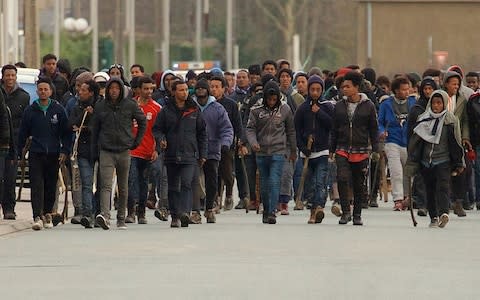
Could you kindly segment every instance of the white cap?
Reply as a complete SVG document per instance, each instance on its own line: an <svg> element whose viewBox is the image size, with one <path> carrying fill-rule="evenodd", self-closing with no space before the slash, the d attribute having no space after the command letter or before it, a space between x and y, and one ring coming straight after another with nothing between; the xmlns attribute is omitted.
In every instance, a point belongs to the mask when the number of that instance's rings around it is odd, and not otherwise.
<svg viewBox="0 0 480 300"><path fill-rule="evenodd" d="M110 76L105 72L97 72L93 77L93 79L97 82L107 82L110 78Z"/></svg>

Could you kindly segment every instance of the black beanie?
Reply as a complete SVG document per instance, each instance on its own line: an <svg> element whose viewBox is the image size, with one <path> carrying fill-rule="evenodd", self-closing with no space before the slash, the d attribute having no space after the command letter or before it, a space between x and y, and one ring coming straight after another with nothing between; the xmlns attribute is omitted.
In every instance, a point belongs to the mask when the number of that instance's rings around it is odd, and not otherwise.
<svg viewBox="0 0 480 300"><path fill-rule="evenodd" d="M207 80L203 79L202 79L198 81L197 82L195 86L195 90L199 88L203 88L206 89L208 94L210 94L209 89L209 85Z"/></svg>
<svg viewBox="0 0 480 300"><path fill-rule="evenodd" d="M373 85L375 85L376 81L376 73L374 69L370 68L365 68L360 72L365 76L363 77Z"/></svg>
<svg viewBox="0 0 480 300"><path fill-rule="evenodd" d="M322 80L320 76L316 75L313 75L309 77L308 82L308 87L309 89L311 85L315 83L319 83L322 87L322 91L325 91L325 85L323 80Z"/></svg>

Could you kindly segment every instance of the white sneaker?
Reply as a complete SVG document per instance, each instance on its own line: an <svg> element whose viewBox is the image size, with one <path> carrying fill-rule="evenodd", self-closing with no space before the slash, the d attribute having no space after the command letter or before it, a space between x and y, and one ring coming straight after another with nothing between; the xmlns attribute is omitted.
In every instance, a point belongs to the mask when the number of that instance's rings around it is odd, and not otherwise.
<svg viewBox="0 0 480 300"><path fill-rule="evenodd" d="M445 227L449 220L449 218L448 214L445 213L441 215L440 218L439 222L438 227L443 228Z"/></svg>
<svg viewBox="0 0 480 300"><path fill-rule="evenodd" d="M32 230L38 231L39 230L43 229L43 222L41 218L40 217L36 217L34 220L34 222L32 226Z"/></svg>
<svg viewBox="0 0 480 300"><path fill-rule="evenodd" d="M52 218L51 214L46 214L45 217L45 221L43 225L43 226L45 229L49 229L53 228Z"/></svg>

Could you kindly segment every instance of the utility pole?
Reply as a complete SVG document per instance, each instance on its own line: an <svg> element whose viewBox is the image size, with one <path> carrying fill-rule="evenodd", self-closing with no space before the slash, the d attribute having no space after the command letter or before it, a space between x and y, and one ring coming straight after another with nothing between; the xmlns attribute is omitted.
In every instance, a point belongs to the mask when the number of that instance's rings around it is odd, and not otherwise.
<svg viewBox="0 0 480 300"><path fill-rule="evenodd" d="M233 26L233 4L232 0L227 0L226 24L226 70L230 71L232 68L233 45L232 47L233 32L232 28Z"/></svg>
<svg viewBox="0 0 480 300"><path fill-rule="evenodd" d="M170 0L163 0L163 13L162 17L163 21L163 41L161 47L162 45L162 69L165 70L170 68Z"/></svg>
<svg viewBox="0 0 480 300"><path fill-rule="evenodd" d="M201 20L202 16L202 0L196 0L196 19L195 17L196 25L195 46L195 60L197 61L201 61L202 59L202 48L201 44L202 34L202 24Z"/></svg>
<svg viewBox="0 0 480 300"><path fill-rule="evenodd" d="M136 63L135 59L136 55L135 46L135 0L127 0L126 3L126 15L129 40L128 41L129 57L128 61L129 65L130 66Z"/></svg>
<svg viewBox="0 0 480 300"><path fill-rule="evenodd" d="M98 62L99 58L98 45L98 0L90 0L90 21L92 29L92 65L91 67L93 72L97 72L98 70Z"/></svg>
<svg viewBox="0 0 480 300"><path fill-rule="evenodd" d="M123 60L123 35L122 22L121 22L123 18L122 14L121 9L122 0L115 0L114 27L114 44L115 50L114 63L121 63Z"/></svg>
<svg viewBox="0 0 480 300"><path fill-rule="evenodd" d="M53 53L58 57L56 58L60 57L60 29L63 24L61 24L61 20L60 15L64 12L60 10L61 8L60 9L61 0L55 0L54 9L54 49Z"/></svg>
<svg viewBox="0 0 480 300"><path fill-rule="evenodd" d="M25 45L29 45L25 49L25 62L28 67L33 68L39 68L40 56L39 33L38 18L37 5L36 0L24 0L24 15Z"/></svg>

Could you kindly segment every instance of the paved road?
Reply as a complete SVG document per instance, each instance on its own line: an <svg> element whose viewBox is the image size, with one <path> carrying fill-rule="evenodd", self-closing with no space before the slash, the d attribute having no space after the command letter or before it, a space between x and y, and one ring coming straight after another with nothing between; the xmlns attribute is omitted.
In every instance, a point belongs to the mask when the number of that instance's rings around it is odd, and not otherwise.
<svg viewBox="0 0 480 300"><path fill-rule="evenodd" d="M380 208L364 211L365 227L339 226L336 217L328 213L323 225L307 225L307 211L294 212L289 216L279 216L277 225L262 225L258 214L235 211L217 214L217 224L194 225L187 229L169 229L169 223L157 221L149 210L149 225L130 225L127 231L116 230L104 231L100 229L86 230L79 226L69 224L38 232L28 230L0 237L0 273L1 299L161 299L166 297L175 299L480 299L480 292L477 286L480 266L479 249L480 212L473 211L465 218L452 217L446 229L429 229L427 218L419 218L419 226L413 229L407 212L392 212L389 204Z"/></svg>

